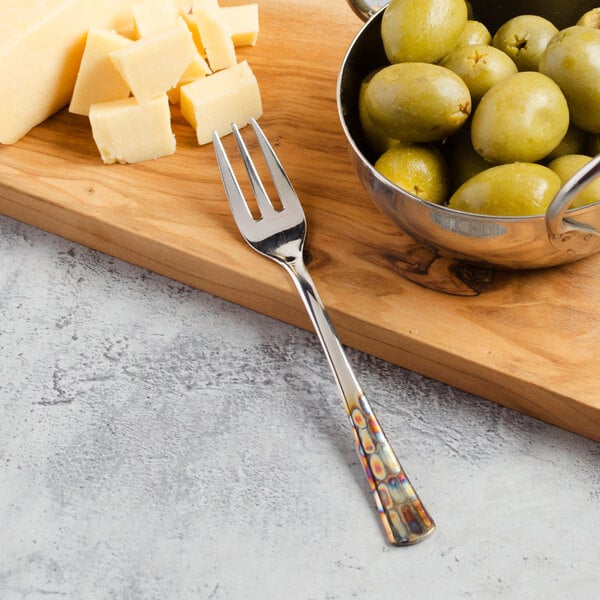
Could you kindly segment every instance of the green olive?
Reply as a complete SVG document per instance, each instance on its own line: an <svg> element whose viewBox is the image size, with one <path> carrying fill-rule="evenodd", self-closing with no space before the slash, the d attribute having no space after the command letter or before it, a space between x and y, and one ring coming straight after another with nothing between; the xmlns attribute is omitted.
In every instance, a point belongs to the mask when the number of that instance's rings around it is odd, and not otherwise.
<svg viewBox="0 0 600 600"><path fill-rule="evenodd" d="M456 44L467 20L467 8L465 0L391 0L384 12L381 25L381 35L385 52L390 63L409 62L421 62L436 63L448 53Z"/></svg>
<svg viewBox="0 0 600 600"><path fill-rule="evenodd" d="M509 20L500 27L495 34L492 41L493 46L505 52L515 63L520 71L537 71L541 55L550 41L558 31L552 22L538 15L519 15Z"/></svg>
<svg viewBox="0 0 600 600"><path fill-rule="evenodd" d="M480 172L485 170L494 166L478 154L473 148L469 132L454 135L449 141L446 154L447 158L447 162L451 177L452 188L455 190L468 180Z"/></svg>
<svg viewBox="0 0 600 600"><path fill-rule="evenodd" d="M464 81L470 92L473 104L477 104L483 96L493 85L517 72L517 68L514 62L502 51L488 45L471 45L456 48L449 53L440 64L454 72Z"/></svg>
<svg viewBox="0 0 600 600"><path fill-rule="evenodd" d="M446 164L439 150L434 145L416 144L398 144L387 151L377 160L374 166L376 170L393 182L399 187L420 198L438 204L442 204L447 200L449 193L449 178Z"/></svg>
<svg viewBox="0 0 600 600"><path fill-rule="evenodd" d="M370 117L366 108L364 100L365 93L368 83L374 74L374 72L362 81L359 91L358 110L359 108L359 119L362 131L366 141L370 148L376 155L380 155L399 142L387 135L387 133L375 124Z"/></svg>
<svg viewBox="0 0 600 600"><path fill-rule="evenodd" d="M591 27L596 29L600 29L600 7L589 10L580 17L580 18L576 23L576 25Z"/></svg>
<svg viewBox="0 0 600 600"><path fill-rule="evenodd" d="M537 162L554 150L565 136L569 125L569 113L567 103L558 85L545 75L537 72L519 72L493 86L484 96L474 112L471 128L473 146L486 160L496 163L509 163L517 161L530 162Z"/></svg>
<svg viewBox="0 0 600 600"><path fill-rule="evenodd" d="M555 149L548 155L544 158L544 162L548 162L560 156L571 154L580 154L584 152L586 147L587 137L586 133L571 123L563 139Z"/></svg>
<svg viewBox="0 0 600 600"><path fill-rule="evenodd" d="M562 184L566 183L575 173L593 158L589 156L580 154L563 155L549 163L548 167L556 173L561 180ZM577 208L600 200L600 179L596 179L581 191L571 205L570 208Z"/></svg>
<svg viewBox="0 0 600 600"><path fill-rule="evenodd" d="M550 77L559 85L567 100L573 123L585 131L596 134L600 133L600 68L600 29L582 26L573 26L559 32L548 45L542 56L539 67L540 72L544 73Z"/></svg>
<svg viewBox="0 0 600 600"><path fill-rule="evenodd" d="M449 203L450 208L467 212L500 216L529 216L543 214L561 186L560 177L547 167L534 163L523 162L496 166L481 172L462 185L451 197Z"/></svg>
<svg viewBox="0 0 600 600"><path fill-rule="evenodd" d="M491 34L486 26L482 22L470 19L469 19L460 35L456 44L456 47L476 45L490 45L492 40Z"/></svg>
<svg viewBox="0 0 600 600"><path fill-rule="evenodd" d="M471 98L466 84L454 73L443 67L426 63L399 63L385 67L376 73L368 83L364 95L365 107L372 121L389 136L402 142L429 142L443 139L458 130L467 119L471 110Z"/></svg>

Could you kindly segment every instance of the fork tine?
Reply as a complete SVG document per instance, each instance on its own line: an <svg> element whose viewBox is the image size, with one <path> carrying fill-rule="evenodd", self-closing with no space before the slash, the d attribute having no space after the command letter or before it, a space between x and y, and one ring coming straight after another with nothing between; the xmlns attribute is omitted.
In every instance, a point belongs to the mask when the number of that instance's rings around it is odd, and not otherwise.
<svg viewBox="0 0 600 600"><path fill-rule="evenodd" d="M304 214L295 190L282 165L271 145L261 128L255 119L251 118L250 123L254 131L268 167L274 184L277 191L283 208L287 211L293 211L298 218L303 218Z"/></svg>
<svg viewBox="0 0 600 600"><path fill-rule="evenodd" d="M273 206L264 187L253 161L236 124L232 122L232 130L238 146L244 165L246 169L255 198L260 212L263 217L269 214L273 211Z"/></svg>
<svg viewBox="0 0 600 600"><path fill-rule="evenodd" d="M218 134L215 130L212 135L215 152L227 199L234 218L239 228L245 229L252 224L254 220L234 173L231 165Z"/></svg>

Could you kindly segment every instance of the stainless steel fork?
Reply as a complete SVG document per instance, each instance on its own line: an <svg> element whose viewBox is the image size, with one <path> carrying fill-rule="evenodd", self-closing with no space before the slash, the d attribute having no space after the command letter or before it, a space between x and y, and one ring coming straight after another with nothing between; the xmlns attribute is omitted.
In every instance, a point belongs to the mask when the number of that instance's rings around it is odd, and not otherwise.
<svg viewBox="0 0 600 600"><path fill-rule="evenodd" d="M233 131L262 217L254 219L217 133L213 133L215 151L226 194L236 223L243 237L253 249L284 267L292 279L302 299L321 342L345 405L355 438L358 453L388 539L395 545L407 545L421 541L434 530L435 525L406 476L368 401L359 385L303 260L303 249L306 233L306 220L299 200L279 160L258 124L252 119L252 125L281 203L282 210L275 210L238 129L234 124Z"/></svg>

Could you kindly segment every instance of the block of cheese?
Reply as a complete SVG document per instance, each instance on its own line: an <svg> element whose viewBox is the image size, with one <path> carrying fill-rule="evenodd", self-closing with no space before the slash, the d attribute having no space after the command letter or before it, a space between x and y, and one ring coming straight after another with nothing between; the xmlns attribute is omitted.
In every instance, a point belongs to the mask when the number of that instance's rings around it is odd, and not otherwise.
<svg viewBox="0 0 600 600"><path fill-rule="evenodd" d="M181 81L185 81L188 83L199 78L210 74L211 70L205 59L201 56L199 52L196 51L188 67L181 77Z"/></svg>
<svg viewBox="0 0 600 600"><path fill-rule="evenodd" d="M176 21L180 14L180 8L175 0L144 0L132 6L132 11L133 17L139 37L144 37L159 32L167 26L175 24Z"/></svg>
<svg viewBox="0 0 600 600"><path fill-rule="evenodd" d="M176 2L179 7L181 14L186 14L191 12L191 10L192 0L176 0Z"/></svg>
<svg viewBox="0 0 600 600"><path fill-rule="evenodd" d="M193 126L196 131L198 143L202 145L210 142L212 131L216 130L220 137L231 132L231 123L236 123L240 128L246 125L251 117L258 119L262 114L262 106L260 93L257 80L247 62L243 61L231 67L181 87L181 112L185 119Z"/></svg>
<svg viewBox="0 0 600 600"><path fill-rule="evenodd" d="M89 115L93 136L103 161L107 164L120 163L135 163L174 154L176 147L176 141L172 132L169 102L165 93L147 102L141 103L134 97L91 105Z"/></svg>
<svg viewBox="0 0 600 600"><path fill-rule="evenodd" d="M0 0L0 143L7 144L15 143L32 128L69 103L79 68L87 32L92 25L111 28L127 27L131 20L130 13L134 0Z"/></svg>
<svg viewBox="0 0 600 600"><path fill-rule="evenodd" d="M202 56L197 52L196 52L190 64L182 76L177 86L167 91L167 94L171 103L175 104L180 101L180 88L185 85L205 76L209 75L211 71L208 65Z"/></svg>
<svg viewBox="0 0 600 600"><path fill-rule="evenodd" d="M135 97L142 102L150 100L176 86L195 55L196 49L192 39L192 35L183 19L179 18L175 24L165 28L158 33L142 38L123 48L113 51L109 55L117 70L128 84Z"/></svg>
<svg viewBox="0 0 600 600"><path fill-rule="evenodd" d="M253 3L243 5L227 6L221 7L221 13L225 23L235 47L246 46L254 46L257 41L259 30L259 17L258 4Z"/></svg>
<svg viewBox="0 0 600 600"><path fill-rule="evenodd" d="M182 16L191 32L196 47L198 51L203 58L206 58L206 51L202 42L199 31L198 22L197 18L194 14L190 12L191 13L183 13Z"/></svg>
<svg viewBox="0 0 600 600"><path fill-rule="evenodd" d="M218 0L192 0L191 13L200 9L215 8L219 9L220 5Z"/></svg>
<svg viewBox="0 0 600 600"><path fill-rule="evenodd" d="M96 103L125 98L130 95L130 88L115 68L109 56L111 51L125 47L133 42L129 39L111 30L97 27L91 27L88 33L85 47L69 108L70 112L87 116L91 105Z"/></svg>
<svg viewBox="0 0 600 600"><path fill-rule="evenodd" d="M194 0L192 7L192 12L197 21L199 34L203 44L209 64L212 70L216 71L230 67L237 63L235 47L222 14L222 10L216 2L212 0Z"/></svg>

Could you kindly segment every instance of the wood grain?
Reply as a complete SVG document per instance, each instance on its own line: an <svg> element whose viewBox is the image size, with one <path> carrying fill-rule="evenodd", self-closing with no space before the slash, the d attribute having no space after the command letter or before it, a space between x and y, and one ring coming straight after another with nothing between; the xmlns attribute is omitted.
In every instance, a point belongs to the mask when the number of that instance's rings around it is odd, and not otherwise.
<svg viewBox="0 0 600 600"><path fill-rule="evenodd" d="M239 58L247 58L258 78L265 109L261 124L276 148L304 204L309 224L309 265L343 343L596 440L600 440L600 256L567 266L536 272L494 272L438 257L395 229L371 204L351 169L335 103L336 77L345 51L361 24L342 0L325 3L315 0L259 0L262 27L257 47L241 50ZM0 146L0 211L10 216L295 325L311 328L293 288L283 270L254 253L240 238L227 207L211 147L198 147L193 132L174 110L174 127L179 148L174 156L135 165L102 165L94 145L86 119L61 111L13 146Z"/></svg>

